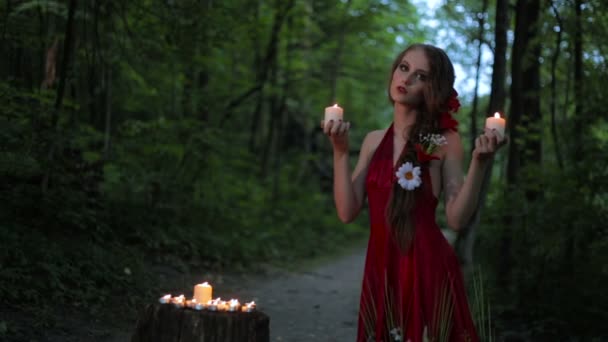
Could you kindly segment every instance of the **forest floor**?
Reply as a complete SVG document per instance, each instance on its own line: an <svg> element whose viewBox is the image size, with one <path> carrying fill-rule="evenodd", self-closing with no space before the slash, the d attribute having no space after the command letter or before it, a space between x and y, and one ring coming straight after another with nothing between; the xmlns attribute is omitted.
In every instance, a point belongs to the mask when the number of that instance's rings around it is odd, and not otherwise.
<svg viewBox="0 0 608 342"><path fill-rule="evenodd" d="M355 246L347 248L334 255L305 261L298 265L289 267L263 266L262 271L230 273L200 273L196 272L180 273L165 267L159 267L154 271L159 273L159 287L165 289L165 293L192 295L194 285L203 281L209 281L214 287L214 297L221 297L225 299L238 298L242 301L256 300L259 310L270 316L270 340L295 342L304 341L352 341L356 340L357 317L361 280L365 255L365 245L358 242ZM83 341L122 342L129 341L136 323L137 315L122 313L112 313L114 318L101 319L70 314L71 319L61 319L62 323L41 339L27 339L31 341L46 341L79 342ZM152 303L158 298L150 298Z"/></svg>

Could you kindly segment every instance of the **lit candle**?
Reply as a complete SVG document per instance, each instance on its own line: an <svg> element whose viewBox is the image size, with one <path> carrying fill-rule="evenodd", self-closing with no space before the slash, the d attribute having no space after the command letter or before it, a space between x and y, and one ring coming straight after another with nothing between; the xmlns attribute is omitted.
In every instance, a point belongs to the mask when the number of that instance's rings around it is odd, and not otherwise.
<svg viewBox="0 0 608 342"><path fill-rule="evenodd" d="M228 307L228 305L226 301L220 301L217 307L218 307L218 311L227 311Z"/></svg>
<svg viewBox="0 0 608 342"><path fill-rule="evenodd" d="M506 123L505 119L501 117L499 112L496 112L493 117L488 117L486 120L486 128L490 129L494 129L500 134L500 138L504 137Z"/></svg>
<svg viewBox="0 0 608 342"><path fill-rule="evenodd" d="M238 310L240 305L239 301L235 299L231 299L228 304L229 304L228 308L228 312L229 311L233 312Z"/></svg>
<svg viewBox="0 0 608 342"><path fill-rule="evenodd" d="M337 121L343 119L343 109L336 104L334 106L326 107L325 110L325 116L324 120L326 124L328 122L331 120Z"/></svg>
<svg viewBox="0 0 608 342"><path fill-rule="evenodd" d="M206 303L210 300L212 299L212 286L206 282L201 284L197 284L194 288L194 298L197 302L202 303Z"/></svg>
<svg viewBox="0 0 608 342"><path fill-rule="evenodd" d="M204 304L199 302L195 299L190 300L191 306L189 306L195 310L199 311L204 309L205 308Z"/></svg>
<svg viewBox="0 0 608 342"><path fill-rule="evenodd" d="M183 294L177 297L173 297L171 300L173 304L177 307L184 307L186 303L184 295Z"/></svg>
<svg viewBox="0 0 608 342"><path fill-rule="evenodd" d="M207 309L209 309L211 311L217 311L218 309L218 307L221 301L221 298L218 298L214 300L209 300L207 303Z"/></svg>
<svg viewBox="0 0 608 342"><path fill-rule="evenodd" d="M253 301L252 302L244 304L242 307L242 311L245 312L251 312L255 310L256 303Z"/></svg>
<svg viewBox="0 0 608 342"><path fill-rule="evenodd" d="M159 299L159 302L162 304L166 304L170 302L171 300L171 296L172 295L168 294L164 296Z"/></svg>

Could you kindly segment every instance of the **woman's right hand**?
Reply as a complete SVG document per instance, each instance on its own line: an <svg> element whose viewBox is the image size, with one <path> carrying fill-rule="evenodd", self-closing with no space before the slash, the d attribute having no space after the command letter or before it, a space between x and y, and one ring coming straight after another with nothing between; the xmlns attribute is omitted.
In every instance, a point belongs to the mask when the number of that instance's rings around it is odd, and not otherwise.
<svg viewBox="0 0 608 342"><path fill-rule="evenodd" d="M332 120L326 123L323 119L321 122L321 127L324 133L329 137L334 149L334 152L341 153L348 153L348 134L350 126L350 122L345 122L341 120L336 121Z"/></svg>

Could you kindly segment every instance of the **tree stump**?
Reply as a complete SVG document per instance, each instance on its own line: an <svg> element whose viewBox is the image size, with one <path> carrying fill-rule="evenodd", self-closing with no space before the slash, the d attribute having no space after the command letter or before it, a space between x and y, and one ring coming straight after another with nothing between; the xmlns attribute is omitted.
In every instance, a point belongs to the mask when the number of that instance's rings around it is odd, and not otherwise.
<svg viewBox="0 0 608 342"><path fill-rule="evenodd" d="M179 308L171 304L149 304L140 314L131 342L239 342L269 342L269 317L260 311L246 312L227 312L203 310L199 311L188 308Z"/></svg>

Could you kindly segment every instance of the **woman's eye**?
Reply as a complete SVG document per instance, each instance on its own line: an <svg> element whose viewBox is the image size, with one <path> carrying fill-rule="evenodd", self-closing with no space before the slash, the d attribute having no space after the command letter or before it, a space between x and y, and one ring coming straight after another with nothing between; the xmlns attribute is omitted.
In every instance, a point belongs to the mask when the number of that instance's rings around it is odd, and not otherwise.
<svg viewBox="0 0 608 342"><path fill-rule="evenodd" d="M400 64L399 67L401 71L407 71L409 70L408 66L404 64Z"/></svg>
<svg viewBox="0 0 608 342"><path fill-rule="evenodd" d="M421 81L425 81L426 79L426 75L424 75L419 73L417 74L416 75L416 79Z"/></svg>

